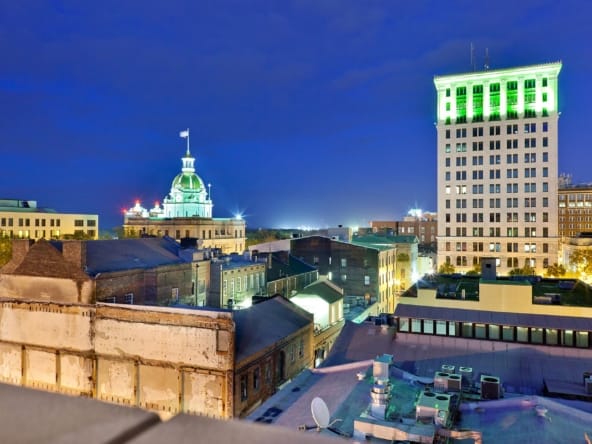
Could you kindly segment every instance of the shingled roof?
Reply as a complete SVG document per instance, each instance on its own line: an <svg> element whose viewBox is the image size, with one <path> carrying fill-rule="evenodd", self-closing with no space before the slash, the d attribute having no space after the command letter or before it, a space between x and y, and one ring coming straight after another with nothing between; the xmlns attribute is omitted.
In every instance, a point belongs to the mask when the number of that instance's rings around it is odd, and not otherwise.
<svg viewBox="0 0 592 444"><path fill-rule="evenodd" d="M70 262L68 262L56 248L46 240L41 239L32 245L20 263L6 264L11 266L2 268L2 273L18 275L48 277L81 280L88 280L89 278L81 268Z"/></svg>

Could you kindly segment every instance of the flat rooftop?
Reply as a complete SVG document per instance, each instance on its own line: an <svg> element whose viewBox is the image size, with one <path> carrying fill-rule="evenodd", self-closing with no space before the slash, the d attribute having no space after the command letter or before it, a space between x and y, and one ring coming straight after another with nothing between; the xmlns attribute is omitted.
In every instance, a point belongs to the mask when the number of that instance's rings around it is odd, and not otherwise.
<svg viewBox="0 0 592 444"><path fill-rule="evenodd" d="M437 299L454 299L479 300L479 282L520 285L530 285L532 289L533 302L537 296L559 295L556 304L573 306L592 307L592 288L582 281L575 279L542 278L538 276L518 276L502 277L498 276L495 280L482 280L480 275L472 276L458 274L449 275L433 275L421 278L415 285L407 289L401 296L401 303L407 297L417 297L417 288L429 288L437 290Z"/></svg>
<svg viewBox="0 0 592 444"><path fill-rule="evenodd" d="M321 433L352 441L353 421L369 409L371 385L369 381L373 359L386 353L394 356L394 364L391 369L392 398L397 400L401 419L411 416L418 395L444 365L471 367L474 381L479 381L482 374L500 377L505 393L504 398L498 401L474 401L461 403L461 419L454 427L480 431L484 442L584 442L584 432L592 437L592 403L544 397L544 379L581 384L583 372L591 369L592 349L561 349L552 347L499 343L470 339L401 334L394 335L394 329L367 323L358 325L347 323L323 367L305 371L249 415L247 420L296 429L301 425L314 426L310 405L313 398L320 397L326 402L332 419L341 419L332 427L342 435L326 430ZM545 411L544 417L538 414L537 406ZM314 432L299 432L308 435Z"/></svg>

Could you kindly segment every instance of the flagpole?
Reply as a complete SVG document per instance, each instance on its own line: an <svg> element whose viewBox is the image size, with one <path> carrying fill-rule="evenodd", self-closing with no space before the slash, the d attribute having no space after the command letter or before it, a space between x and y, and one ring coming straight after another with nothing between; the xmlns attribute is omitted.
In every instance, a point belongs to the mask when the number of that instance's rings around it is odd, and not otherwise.
<svg viewBox="0 0 592 444"><path fill-rule="evenodd" d="M189 139L190 135L189 128L187 128L187 153L190 153L190 141Z"/></svg>

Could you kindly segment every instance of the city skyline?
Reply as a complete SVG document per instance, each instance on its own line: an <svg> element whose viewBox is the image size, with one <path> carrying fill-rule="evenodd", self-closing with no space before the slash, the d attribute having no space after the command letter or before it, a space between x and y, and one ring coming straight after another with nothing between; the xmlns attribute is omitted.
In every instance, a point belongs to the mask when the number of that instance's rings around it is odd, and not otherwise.
<svg viewBox="0 0 592 444"><path fill-rule="evenodd" d="M163 199L180 167L186 144L178 132L189 127L196 171L205 183L211 183L215 218L243 213L249 227L367 225L370 220L402 218L412 206L436 211L436 96L432 79L437 75L471 71L471 42L474 47L474 64L482 69L488 48L490 69L563 61L559 94L559 172L572 174L574 182L592 182L592 177L584 166L589 90L582 88L592 71L592 63L585 55L592 32L584 21L591 7L585 2L499 2L495 7L461 3L400 5L389 2L286 2L281 4L226 2L171 2L166 7L136 3L91 5L7 3L0 7L0 47L5 55L0 76L1 129L4 170L0 181L1 197L28 199L61 212L99 213L101 230L123 224L122 212L139 199L146 208Z"/></svg>

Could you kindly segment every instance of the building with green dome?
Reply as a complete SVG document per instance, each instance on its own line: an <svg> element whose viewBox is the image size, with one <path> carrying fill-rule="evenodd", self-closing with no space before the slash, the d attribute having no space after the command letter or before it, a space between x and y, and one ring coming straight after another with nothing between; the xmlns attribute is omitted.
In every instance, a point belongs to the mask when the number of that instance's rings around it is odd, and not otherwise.
<svg viewBox="0 0 592 444"><path fill-rule="evenodd" d="M169 195L165 197L163 202L164 212L164 217L204 217L211 218L213 204L211 199L202 179L196 174L194 166L195 158L192 157L188 147L185 155L182 159L182 171L173 179Z"/></svg>
<svg viewBox="0 0 592 444"><path fill-rule="evenodd" d="M149 210L141 206L140 201L136 201L135 205L125 212L123 230L128 237L145 236L168 236L179 240L183 238L197 238L201 248L218 248L225 254L245 251L246 229L245 221L241 217L225 218L216 218L212 217L213 204L210 193L210 185L206 186L201 178L196 174L194 164L195 160L190 151L188 142L186 152L182 160L181 172L174 177L169 194L163 200L162 206L157 202L153 208Z"/></svg>

